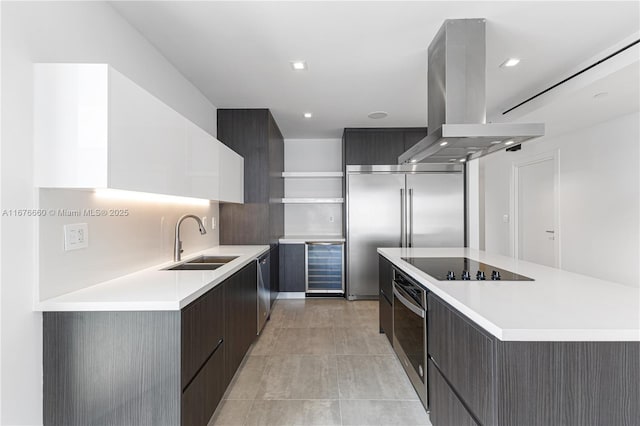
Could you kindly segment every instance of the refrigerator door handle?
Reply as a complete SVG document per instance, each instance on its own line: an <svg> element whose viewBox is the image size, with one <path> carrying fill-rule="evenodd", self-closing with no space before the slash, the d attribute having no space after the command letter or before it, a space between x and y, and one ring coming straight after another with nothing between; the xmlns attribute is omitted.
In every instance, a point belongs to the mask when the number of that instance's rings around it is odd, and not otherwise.
<svg viewBox="0 0 640 426"><path fill-rule="evenodd" d="M408 220L409 225L407 234L408 236L408 247L412 247L413 245L413 190L411 187L409 190L408 188L409 204L408 208L409 214L409 222Z"/></svg>
<svg viewBox="0 0 640 426"><path fill-rule="evenodd" d="M400 188L400 214L401 218L400 223L400 247L406 247L406 225L405 221L406 217L406 210L405 212L406 205L404 188Z"/></svg>

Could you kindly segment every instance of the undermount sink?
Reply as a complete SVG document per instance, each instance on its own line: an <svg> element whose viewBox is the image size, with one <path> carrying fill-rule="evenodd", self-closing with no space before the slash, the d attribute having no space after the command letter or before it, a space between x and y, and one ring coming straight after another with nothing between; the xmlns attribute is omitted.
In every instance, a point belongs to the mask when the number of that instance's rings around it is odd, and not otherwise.
<svg viewBox="0 0 640 426"><path fill-rule="evenodd" d="M176 265L171 267L166 268L163 270L214 270L232 261L239 256L207 256L203 255L182 263Z"/></svg>
<svg viewBox="0 0 640 426"><path fill-rule="evenodd" d="M222 264L217 264L195 263L194 264L188 263L185 263L164 269L167 270L214 270L224 265Z"/></svg>
<svg viewBox="0 0 640 426"><path fill-rule="evenodd" d="M234 260L239 256L209 256L203 255L187 261L184 263L193 264L204 264L202 263L211 264L225 264Z"/></svg>

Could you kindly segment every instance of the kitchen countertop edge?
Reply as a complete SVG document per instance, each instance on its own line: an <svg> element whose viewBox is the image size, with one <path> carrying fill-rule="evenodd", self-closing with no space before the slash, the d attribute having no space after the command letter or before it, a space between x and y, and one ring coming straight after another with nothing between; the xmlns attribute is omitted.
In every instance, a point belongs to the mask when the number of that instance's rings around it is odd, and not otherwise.
<svg viewBox="0 0 640 426"><path fill-rule="evenodd" d="M517 328L503 327L488 319L483 313L444 290L438 286L439 281L400 258L410 256L409 251L401 256L393 255L389 250L399 250L394 248L388 249L378 247L377 252L389 261L414 279L425 288L433 293L495 337L502 341L556 341L593 342L598 341L621 342L619 341L640 342L640 325L637 329L629 328L558 328L554 329L546 328ZM496 258L504 256L491 256L492 260L482 259L481 251L465 249L464 256L483 262L495 262ZM422 256L417 251L415 257L441 257L436 255ZM510 262L524 262L511 258L504 258ZM497 264L495 266L510 269L503 265ZM611 283L612 285L621 286L621 284ZM565 273L564 271L555 270L559 273ZM567 271L566 274L577 275ZM630 291L638 291L631 288Z"/></svg>
<svg viewBox="0 0 640 426"><path fill-rule="evenodd" d="M44 312L115 311L179 311L253 261L270 250L269 245L260 245L248 246L217 246L184 256L181 262L166 262L78 290L36 302L33 311ZM169 271L165 268L203 255L239 256L239 257L215 270ZM152 280L157 280L161 283L156 287L148 283ZM127 298L127 293L134 294L133 300ZM184 289L179 289L181 282L185 282ZM101 296L107 296L108 300L100 300ZM144 299L146 293L150 294L148 299Z"/></svg>

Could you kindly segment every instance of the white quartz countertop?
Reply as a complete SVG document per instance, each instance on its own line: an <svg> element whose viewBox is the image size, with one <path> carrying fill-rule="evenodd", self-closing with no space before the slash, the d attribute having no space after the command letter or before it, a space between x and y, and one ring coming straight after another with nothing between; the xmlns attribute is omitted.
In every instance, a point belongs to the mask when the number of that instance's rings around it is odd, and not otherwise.
<svg viewBox="0 0 640 426"><path fill-rule="evenodd" d="M254 246L219 246L182 257L183 262L202 255L221 256L237 256L239 257L215 270L183 270L171 271L163 269L177 263L171 261L76 291L38 302L35 306L35 311L156 311L179 310L184 307L269 250L269 245L258 245Z"/></svg>
<svg viewBox="0 0 640 426"><path fill-rule="evenodd" d="M285 235L279 239L279 243L284 244L300 244L308 242L344 242L345 238L339 234L334 235L328 234L322 235Z"/></svg>
<svg viewBox="0 0 640 426"><path fill-rule="evenodd" d="M379 248L378 252L429 290L493 335L502 341L640 341L640 289L515 259L472 249L458 248ZM401 259L404 257L465 257L533 278L533 281L439 281Z"/></svg>

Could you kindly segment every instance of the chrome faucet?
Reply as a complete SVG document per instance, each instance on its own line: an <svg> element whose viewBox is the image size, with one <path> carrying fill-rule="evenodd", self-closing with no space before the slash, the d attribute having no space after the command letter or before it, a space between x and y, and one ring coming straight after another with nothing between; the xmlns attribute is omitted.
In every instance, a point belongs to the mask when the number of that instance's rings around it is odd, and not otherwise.
<svg viewBox="0 0 640 426"><path fill-rule="evenodd" d="M185 214L179 218L176 224L175 231L174 256L174 261L181 261L182 246L182 242L180 239L180 226L185 219L190 218L194 219L198 223L200 235L206 235L206 230L201 220L198 216L190 214Z"/></svg>

